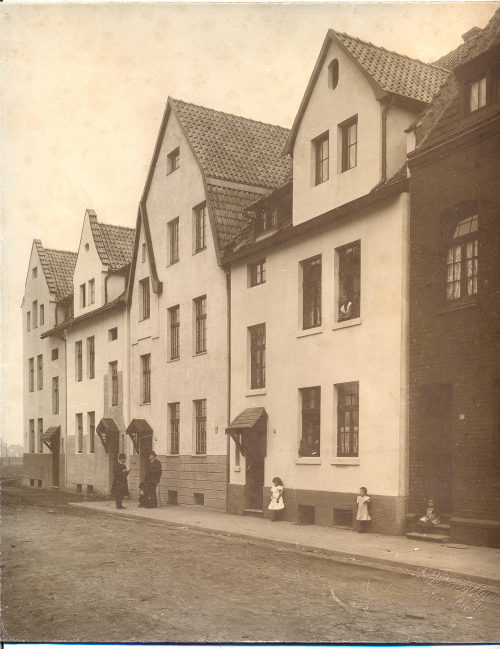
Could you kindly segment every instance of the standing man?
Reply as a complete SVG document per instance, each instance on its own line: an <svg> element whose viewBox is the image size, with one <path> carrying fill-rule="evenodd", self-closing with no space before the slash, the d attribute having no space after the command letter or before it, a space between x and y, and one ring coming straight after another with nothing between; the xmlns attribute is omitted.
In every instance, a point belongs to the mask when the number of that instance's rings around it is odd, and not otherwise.
<svg viewBox="0 0 500 649"><path fill-rule="evenodd" d="M147 497L147 507L153 508L158 507L156 489L162 474L162 469L160 461L156 457L156 453L152 450L149 455L145 476L145 490Z"/></svg>
<svg viewBox="0 0 500 649"><path fill-rule="evenodd" d="M126 457L124 453L120 453L114 466L113 481L111 492L115 497L116 509L125 509L122 504L124 496L128 494L128 484L127 477L129 473L125 463Z"/></svg>

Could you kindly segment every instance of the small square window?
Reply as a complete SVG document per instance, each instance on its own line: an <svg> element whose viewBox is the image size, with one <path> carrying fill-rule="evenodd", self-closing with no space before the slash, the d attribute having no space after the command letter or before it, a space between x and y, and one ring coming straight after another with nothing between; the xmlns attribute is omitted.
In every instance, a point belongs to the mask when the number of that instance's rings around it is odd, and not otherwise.
<svg viewBox="0 0 500 649"><path fill-rule="evenodd" d="M51 359L53 360L57 360L58 358L58 348L55 348L51 350Z"/></svg>
<svg viewBox="0 0 500 649"><path fill-rule="evenodd" d="M172 151L167 157L167 173L169 174L179 168L180 164L180 148L178 147Z"/></svg>
<svg viewBox="0 0 500 649"><path fill-rule="evenodd" d="M253 263L248 265L249 286L252 287L262 284L266 282L266 260L264 259Z"/></svg>
<svg viewBox="0 0 500 649"><path fill-rule="evenodd" d="M117 339L118 335L118 331L117 327L114 327L108 330L108 339L109 341L113 341Z"/></svg>
<svg viewBox="0 0 500 649"><path fill-rule="evenodd" d="M32 271L32 275L33 279L37 278L37 267L35 267L37 266L33 267Z"/></svg>

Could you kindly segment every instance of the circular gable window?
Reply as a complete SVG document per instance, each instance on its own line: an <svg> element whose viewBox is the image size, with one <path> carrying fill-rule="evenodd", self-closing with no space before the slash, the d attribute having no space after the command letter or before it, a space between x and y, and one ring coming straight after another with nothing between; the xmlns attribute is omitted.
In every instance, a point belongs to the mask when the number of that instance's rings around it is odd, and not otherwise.
<svg viewBox="0 0 500 649"><path fill-rule="evenodd" d="M336 88L338 83L339 77L339 64L338 59L333 59L330 63L328 67L328 80L329 86L332 90Z"/></svg>

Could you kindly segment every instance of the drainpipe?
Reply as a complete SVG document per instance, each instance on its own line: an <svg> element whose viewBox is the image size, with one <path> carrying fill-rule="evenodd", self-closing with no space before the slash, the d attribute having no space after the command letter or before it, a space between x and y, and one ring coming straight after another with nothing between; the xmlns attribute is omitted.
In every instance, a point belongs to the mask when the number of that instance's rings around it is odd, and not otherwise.
<svg viewBox="0 0 500 649"><path fill-rule="evenodd" d="M226 284L227 306L227 357L228 361L227 366L227 424L229 427L231 420L231 265L226 270ZM229 512L228 500L229 494L230 472L230 436L226 434L226 512Z"/></svg>
<svg viewBox="0 0 500 649"><path fill-rule="evenodd" d="M381 177L380 184L382 184L386 181L387 177L387 114L391 106L389 103L388 105L383 108L381 117L382 119L381 129L382 145L382 162Z"/></svg>
<svg viewBox="0 0 500 649"><path fill-rule="evenodd" d="M67 352L67 331L65 328L64 335L64 340L65 372L64 380L65 386L65 433L64 456L64 487L67 491L67 476L68 466L67 457L68 451L67 447L68 425L68 382L67 369L68 365Z"/></svg>

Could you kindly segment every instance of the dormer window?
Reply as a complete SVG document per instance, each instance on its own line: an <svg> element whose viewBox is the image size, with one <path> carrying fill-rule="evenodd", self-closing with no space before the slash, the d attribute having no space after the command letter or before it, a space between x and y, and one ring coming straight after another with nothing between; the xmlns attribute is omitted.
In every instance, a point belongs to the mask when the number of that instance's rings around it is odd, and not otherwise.
<svg viewBox="0 0 500 649"><path fill-rule="evenodd" d="M178 147L168 154L167 159L167 175L179 168L180 162L180 151L179 147Z"/></svg>
<svg viewBox="0 0 500 649"><path fill-rule="evenodd" d="M278 209L274 207L257 212L254 221L254 230L256 236L263 233L271 230L277 227L278 221Z"/></svg>
<svg viewBox="0 0 500 649"><path fill-rule="evenodd" d="M487 79L485 74L484 76L469 83L467 87L467 92L468 112L473 112L485 106L487 102Z"/></svg>
<svg viewBox="0 0 500 649"><path fill-rule="evenodd" d="M339 64L338 59L333 59L330 63L328 67L328 82L329 88L333 90L337 87L339 78Z"/></svg>

